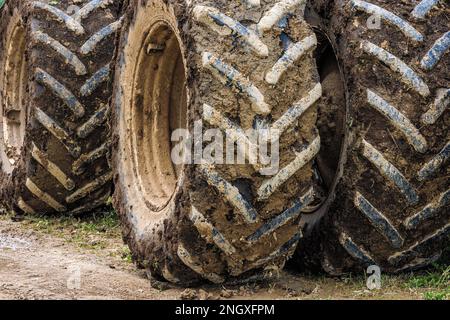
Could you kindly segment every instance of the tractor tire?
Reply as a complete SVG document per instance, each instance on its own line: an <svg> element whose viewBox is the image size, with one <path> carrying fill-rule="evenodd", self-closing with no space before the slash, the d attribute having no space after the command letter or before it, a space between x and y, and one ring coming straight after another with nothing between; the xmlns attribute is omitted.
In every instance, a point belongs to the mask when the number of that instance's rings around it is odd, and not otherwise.
<svg viewBox="0 0 450 320"><path fill-rule="evenodd" d="M113 132L115 191L114 202L124 227L124 238L130 247L136 262L156 278L184 285L195 284L206 280L215 283L255 276L275 274L293 253L302 233L299 224L301 213L315 202L313 163L320 147L320 138L315 126L317 115L315 103L321 97L321 88L313 54L316 41L315 35L303 19L305 1L257 1L223 0L211 2L196 1L131 0L127 9L119 47L114 93ZM255 166L248 164L188 164L175 166L171 160L171 133L177 128L185 128L194 133L199 120L207 130L217 128L243 140L246 129L266 127L279 128L283 133L280 140L280 170L272 176L266 176Z"/></svg>
<svg viewBox="0 0 450 320"><path fill-rule="evenodd" d="M118 15L121 9L120 0L46 1L17 0L8 1L0 14L0 165L0 197L9 209L30 214L72 213L81 214L104 204L111 193L112 173L107 158L110 148L108 119L109 111L109 100L112 92L111 77L115 34L122 23Z"/></svg>
<svg viewBox="0 0 450 320"><path fill-rule="evenodd" d="M450 37L448 21L449 4L437 1L349 1L318 1L313 4L308 16L320 18L323 30L329 35L342 69L347 89L347 102L348 145L343 175L336 189L337 201L319 225L313 243L321 238L320 247L303 259L318 262L324 270L333 275L341 275L346 272L359 271L371 265L378 265L383 272L394 273L421 268L429 265L440 257L444 249L449 247L450 215L450 186L448 161L450 154L450 115L447 110L450 99L450 81L448 72ZM323 252L319 259L314 259L319 251Z"/></svg>

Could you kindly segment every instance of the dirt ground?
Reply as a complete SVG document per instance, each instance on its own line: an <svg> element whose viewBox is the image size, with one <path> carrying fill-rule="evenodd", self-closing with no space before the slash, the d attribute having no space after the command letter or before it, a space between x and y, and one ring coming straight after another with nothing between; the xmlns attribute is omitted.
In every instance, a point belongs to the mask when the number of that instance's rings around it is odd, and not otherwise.
<svg viewBox="0 0 450 320"><path fill-rule="evenodd" d="M0 215L0 299L418 299L429 298L433 288L427 288L422 285L429 283L419 277L408 276L384 277L381 290L370 291L366 289L364 277L335 279L322 276L312 276L300 275L285 271L274 282L228 286L206 286L191 289L171 288L160 290L153 288L142 270L137 270L131 262L129 250L122 242L118 223L113 213L102 213L100 217L86 220L71 218L23 218L19 219L6 215ZM448 298L448 295L438 294L438 298ZM416 289L411 285L414 281L418 284Z"/></svg>

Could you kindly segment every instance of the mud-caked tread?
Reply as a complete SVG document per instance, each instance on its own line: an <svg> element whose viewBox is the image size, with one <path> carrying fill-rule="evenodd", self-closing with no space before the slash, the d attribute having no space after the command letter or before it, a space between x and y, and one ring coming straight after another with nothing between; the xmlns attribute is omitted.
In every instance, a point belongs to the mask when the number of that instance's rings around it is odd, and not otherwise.
<svg viewBox="0 0 450 320"><path fill-rule="evenodd" d="M26 35L26 54L28 73L28 82L26 103L29 109L26 132L20 160L12 173L1 172L1 184L2 198L7 199L9 207L29 213L73 212L82 213L101 205L110 192L112 180L111 170L107 158L109 151L109 128L106 120L112 88L110 63L114 54L114 44L115 34L122 22L119 15L121 8L122 0L44 1L21 0L8 2L1 13L2 33L1 51L7 53L7 21L17 15ZM5 108L8 102L5 98L2 103ZM7 57L0 60L2 65ZM2 67L2 76L5 71Z"/></svg>
<svg viewBox="0 0 450 320"><path fill-rule="evenodd" d="M448 159L450 138L448 106L450 82L448 76L448 66L450 62L450 44L448 18L450 7L446 2L424 0L407 2L373 0L367 1L350 0L346 1L320 1L312 7L323 17L330 36L335 42L335 47L348 82L350 139L344 175L337 189L340 198L320 225L322 241L322 267L334 275L363 268L371 264L379 265L386 272L403 271L426 266L438 258L443 248L449 245L450 191Z"/></svg>
<svg viewBox="0 0 450 320"><path fill-rule="evenodd" d="M320 137L315 125L317 114L315 103L320 99L322 92L313 54L316 43L316 36L302 18L306 1L296 0L248 1L192 1L188 4L177 0L173 6L167 6L161 1L130 1L121 42L115 92L116 113L114 117L115 139L119 141L115 155L116 188L115 203L125 227L124 237L138 261L149 268L153 275L159 275L169 281L184 284L204 280L220 283L255 270L267 269L273 271L282 267L303 236L298 224L301 213L315 198L313 183L312 163L320 148ZM128 64L126 46L133 32L127 30L137 25L133 18L146 10L160 11L173 16L182 39L188 72L187 81L190 94L189 121L202 120L206 129L219 129L236 139L247 141L245 130L253 128L271 128L281 131L280 150L280 170L274 175L262 176L260 165L188 165L180 188L170 205L174 207L162 217L147 207L141 208L132 201L122 150L126 148L120 137L125 136L126 125L121 125L121 119L128 110L121 111L127 86L120 84ZM152 214L159 217L152 222L143 222L145 214L150 220Z"/></svg>

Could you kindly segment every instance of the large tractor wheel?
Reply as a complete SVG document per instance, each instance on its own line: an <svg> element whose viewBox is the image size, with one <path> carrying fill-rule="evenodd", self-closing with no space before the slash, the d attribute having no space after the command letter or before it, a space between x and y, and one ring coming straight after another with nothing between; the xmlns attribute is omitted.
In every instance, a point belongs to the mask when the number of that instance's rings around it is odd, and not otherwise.
<svg viewBox="0 0 450 320"><path fill-rule="evenodd" d="M449 9L448 3L436 1L317 1L313 5L315 13L311 12L311 19L328 34L333 44L340 62L348 92L348 150L346 154L347 161L342 179L336 189L338 200L321 224L322 254L320 263L325 270L335 275L377 264L385 272L397 272L426 266L439 258L443 249L449 245L450 217L450 186L448 161L450 154L449 114L447 110L450 99L450 81L448 72L450 37L448 21Z"/></svg>
<svg viewBox="0 0 450 320"><path fill-rule="evenodd" d="M222 0L213 2L148 0L144 1L132 0L128 9L120 44L115 84L114 130L115 204L124 224L124 237L139 264L147 268L154 277L160 277L174 283L189 284L204 280L220 283L235 277L245 277L261 270L276 272L292 254L302 234L299 224L302 211L307 211L316 203L313 163L320 147L320 139L315 126L317 115L315 102L322 96L313 53L317 38L302 18L306 1L258 1ZM194 133L196 121L203 121L204 129L217 129L240 142L248 140L244 130L254 128L272 128L280 131L280 169L269 176L263 174L264 168L257 165L197 164L173 165L172 158L171 132L180 127Z"/></svg>
<svg viewBox="0 0 450 320"><path fill-rule="evenodd" d="M81 213L103 204L110 193L112 174L106 158L109 148L107 119L109 112L111 62L114 52L114 34L121 24L118 14L120 10L120 1L101 0L83 1L44 1L16 0L7 1L0 14L0 185L1 197L11 209L31 214L62 212Z"/></svg>

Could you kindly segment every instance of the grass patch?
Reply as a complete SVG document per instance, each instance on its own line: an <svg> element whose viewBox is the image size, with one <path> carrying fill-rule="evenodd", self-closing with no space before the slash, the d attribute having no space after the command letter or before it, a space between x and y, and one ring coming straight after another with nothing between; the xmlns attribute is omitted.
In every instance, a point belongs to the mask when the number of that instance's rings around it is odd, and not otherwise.
<svg viewBox="0 0 450 320"><path fill-rule="evenodd" d="M407 282L407 287L413 289L426 289L426 293L423 293L423 298L427 300L450 300L450 248L447 248L444 252L441 259L435 263L427 270L412 275Z"/></svg>
<svg viewBox="0 0 450 320"><path fill-rule="evenodd" d="M124 246L120 253L122 254L120 255L122 260L128 263L133 263L132 254L128 246Z"/></svg>
<svg viewBox="0 0 450 320"><path fill-rule="evenodd" d="M450 299L450 266L448 265L434 264L433 267L426 271L420 272L412 276L407 282L407 286L412 289L416 289L420 288L428 290L423 294L423 298L427 300L445 300Z"/></svg>
<svg viewBox="0 0 450 320"><path fill-rule="evenodd" d="M83 216L73 216L69 215L57 217L53 216L23 216L22 223L29 226L38 231L57 236L65 240L70 243L74 243L80 247L90 249L103 249L107 247L108 240L115 238L120 238L121 233L119 220L114 210L109 205L102 209Z"/></svg>
<svg viewBox="0 0 450 320"><path fill-rule="evenodd" d="M340 277L337 281L336 291L345 290L353 293L352 298L368 297L372 299L384 299L392 297L396 297L400 295L407 292L409 296L420 298L427 300L450 300L450 250L446 250L441 259L424 270L407 273L393 274L386 274L381 270L381 290L369 290L367 287L367 275L363 274L350 274Z"/></svg>
<svg viewBox="0 0 450 320"><path fill-rule="evenodd" d="M407 273L396 274L394 275L384 274L382 269L381 290L370 291L370 294L376 296L377 292L383 294L387 292L395 292L399 290L406 290L414 292L426 300L450 300L450 247L443 251L441 259L424 270ZM340 279L345 285L354 288L358 291L362 291L368 293L366 283L367 279L367 275L349 275ZM450 242L450 238L447 240Z"/></svg>

